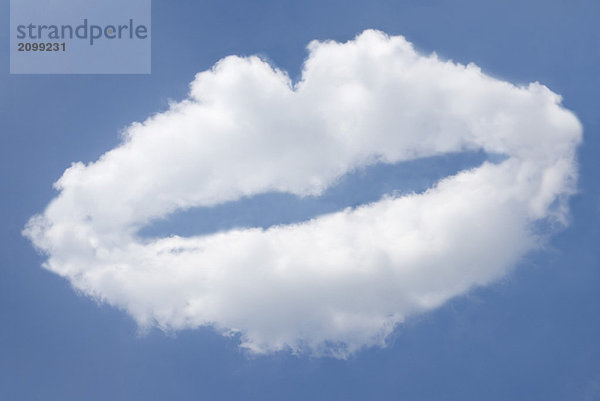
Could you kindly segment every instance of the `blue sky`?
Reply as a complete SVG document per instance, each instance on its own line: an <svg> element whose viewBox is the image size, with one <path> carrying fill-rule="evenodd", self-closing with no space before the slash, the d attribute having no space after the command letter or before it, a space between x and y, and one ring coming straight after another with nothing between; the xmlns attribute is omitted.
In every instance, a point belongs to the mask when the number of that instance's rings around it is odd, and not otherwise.
<svg viewBox="0 0 600 401"><path fill-rule="evenodd" d="M152 7L152 75L8 75L8 31L2 32L4 73L0 77L0 113L2 180L0 276L0 399L47 400L204 400L301 400L364 399L441 400L600 400L600 263L598 250L600 202L598 182L598 76L600 31L596 28L600 7L592 1L318 2L170 2L154 0ZM349 40L366 28L379 29L393 35L403 35L421 51L463 63L474 62L487 74L518 84L539 81L564 97L563 105L576 113L584 128L584 139L579 151L579 193L571 198L571 224L552 237L545 250L528 254L513 272L491 285L467 293L430 312L409 319L395 330L387 347L362 350L345 360L279 353L263 356L249 356L238 348L237 338L223 338L208 327L166 334L154 328L142 336L129 315L76 293L67 281L39 267L44 259L20 233L29 218L42 210L56 194L51 185L73 161L91 162L119 143L119 131L185 97L195 73L205 70L226 55L260 55L297 80L307 52L304 47L313 39ZM296 220L367 201L387 191L391 182L404 190L421 190L435 179L478 162L480 155L464 155L402 165L395 168L377 167L352 176L316 201L296 201L272 195L224 206L212 214L203 212L155 225L157 232L173 231L185 235L242 224L263 225ZM3 1L2 21L8 26L8 1Z"/></svg>

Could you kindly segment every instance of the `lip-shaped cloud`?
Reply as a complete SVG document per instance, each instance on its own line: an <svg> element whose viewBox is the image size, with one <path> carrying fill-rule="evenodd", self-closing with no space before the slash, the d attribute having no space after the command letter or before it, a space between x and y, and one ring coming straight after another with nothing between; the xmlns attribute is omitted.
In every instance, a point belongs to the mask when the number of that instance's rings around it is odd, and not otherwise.
<svg viewBox="0 0 600 401"><path fill-rule="evenodd" d="M567 196L573 192L576 178L575 150L583 132L575 115L560 106L560 97L536 82L524 88L485 75L473 64L466 66L417 53L402 36L390 37L378 31L366 31L347 43L311 42L301 81L293 85L287 75L256 57L227 57L193 79L189 98L127 129L123 143L91 164L74 163L54 185L60 192L41 215L32 217L24 232L48 257L44 267L68 279L79 291L127 311L142 326L155 325L170 330L210 325L225 334L238 333L245 348L260 354L284 349L343 357L363 346L382 345L395 326L409 316L437 307L450 298L502 276L527 252L539 246L542 240L532 227L539 220L565 221ZM401 196L389 195L377 202L319 217L299 224L233 230L204 236L145 239L136 234L141 227L181 209L213 205L275 190L303 196L319 194L352 169L376 163L393 163L449 152L479 150L507 155L502 163L488 163L446 178L424 193Z"/></svg>

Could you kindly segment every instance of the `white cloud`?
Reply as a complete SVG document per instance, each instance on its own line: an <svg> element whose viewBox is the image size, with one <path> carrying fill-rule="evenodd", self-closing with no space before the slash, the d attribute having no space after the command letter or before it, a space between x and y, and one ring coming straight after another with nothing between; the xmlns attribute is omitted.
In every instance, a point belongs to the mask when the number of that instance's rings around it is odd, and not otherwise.
<svg viewBox="0 0 600 401"><path fill-rule="evenodd" d="M382 345L394 326L409 316L430 310L478 285L484 285L504 275L527 252L541 245L531 226L540 219L564 220L567 196L573 192L576 178L575 150L583 131L575 115L560 106L560 97L536 82L523 88L486 76L475 64L466 66L417 53L403 37L389 37L378 31L366 31L348 43L311 42L301 81L293 85L287 75L256 57L227 57L193 79L189 98L127 129L123 143L91 164L74 163L54 185L60 192L43 213L32 218L24 232L48 257L44 267L68 279L79 291L125 310L143 326L154 325L173 330L209 325L224 333L240 333L242 346L258 354L280 350L344 356L364 346ZM187 208L209 206L269 191L282 191L302 196L318 194L354 168L375 163L392 163L449 152L476 149L508 156L499 164L488 163L446 178L424 193L398 197L390 195L374 203L315 218L304 223L261 229L240 229L204 236L143 239L135 233L153 220Z"/></svg>

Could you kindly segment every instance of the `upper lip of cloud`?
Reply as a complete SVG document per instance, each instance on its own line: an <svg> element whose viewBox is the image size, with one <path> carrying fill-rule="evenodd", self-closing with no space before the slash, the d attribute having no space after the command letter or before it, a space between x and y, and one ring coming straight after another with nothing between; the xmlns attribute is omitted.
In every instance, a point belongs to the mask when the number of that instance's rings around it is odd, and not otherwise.
<svg viewBox="0 0 600 401"><path fill-rule="evenodd" d="M475 65L466 66L418 54L404 38L369 30L348 42L311 42L301 81L293 85L288 76L257 57L227 57L194 78L188 99L172 105L169 110L129 126L124 142L92 164L74 163L54 185L60 192L43 213L31 219L24 232L48 257L45 267L69 279L80 291L128 311L142 326L155 324L167 330L210 325L225 333L240 332L243 347L258 353L287 349L343 357L367 345L382 345L395 325L411 315L437 307L450 298L504 275L528 251L540 245L541 239L530 227L543 218L566 223L567 198L574 191L577 171L575 152L583 131L575 115L560 106L560 97L538 82L522 88L487 76ZM446 178L424 193L398 197L390 195L374 203L333 213L299 224L236 230L200 237L139 239L136 230L155 219L186 208L214 205L273 190L303 196L319 194L351 169L374 163L390 163L466 149L479 149L508 156L498 164L488 163Z"/></svg>

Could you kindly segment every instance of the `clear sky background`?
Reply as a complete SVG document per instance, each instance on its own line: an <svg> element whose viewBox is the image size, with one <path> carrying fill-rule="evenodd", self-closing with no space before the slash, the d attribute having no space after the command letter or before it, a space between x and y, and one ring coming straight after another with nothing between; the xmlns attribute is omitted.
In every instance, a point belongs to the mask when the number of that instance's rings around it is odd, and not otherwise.
<svg viewBox="0 0 600 401"><path fill-rule="evenodd" d="M254 2L152 1L152 75L8 75L9 1L2 0L2 73L0 77L0 217L0 400L541 400L600 401L600 210L599 161L600 3L593 1L356 1ZM474 62L488 74L517 83L539 81L564 97L564 105L575 112L584 125L584 142L580 149L580 192L571 199L572 223L552 239L547 250L530 255L503 281L467 294L426 315L418 316L397 328L387 349L366 349L346 360L280 354L250 358L238 349L236 340L224 338L207 328L168 334L155 330L140 336L134 322L124 313L75 293L65 280L40 268L43 259L20 233L29 217L42 210L55 193L51 185L73 161L90 162L119 143L119 130L167 107L170 99L183 100L195 73L207 69L223 56L260 54L297 80L306 51L305 47L312 39L348 40L367 27L403 35L424 53L435 51L442 57L465 63ZM423 189L435 179L478 161L477 154L394 168L376 168L350 178L319 201L291 201L267 196L220 209L214 214L177 218L149 230L174 231L186 235L239 224L263 225L294 220L376 198L392 184L407 189ZM205 219L203 228L189 223Z"/></svg>

